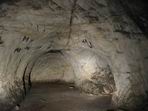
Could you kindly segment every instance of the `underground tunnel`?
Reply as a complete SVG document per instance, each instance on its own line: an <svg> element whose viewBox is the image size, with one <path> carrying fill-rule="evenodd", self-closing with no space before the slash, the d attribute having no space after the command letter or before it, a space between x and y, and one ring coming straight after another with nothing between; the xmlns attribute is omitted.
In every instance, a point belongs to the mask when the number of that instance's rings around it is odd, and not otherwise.
<svg viewBox="0 0 148 111"><path fill-rule="evenodd" d="M147 0L1 0L0 3L0 111L148 111L148 47L148 15L146 11L148 4Z"/></svg>

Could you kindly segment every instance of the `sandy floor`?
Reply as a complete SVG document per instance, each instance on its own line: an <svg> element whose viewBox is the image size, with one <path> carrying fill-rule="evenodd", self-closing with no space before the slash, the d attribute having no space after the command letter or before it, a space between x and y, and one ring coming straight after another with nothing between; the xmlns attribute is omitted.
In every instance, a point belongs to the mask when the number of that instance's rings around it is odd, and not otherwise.
<svg viewBox="0 0 148 111"><path fill-rule="evenodd" d="M84 94L80 93L77 89L65 84L34 84L30 92L26 97L24 101L20 104L19 110L17 108L14 110L13 111L51 111L105 111L110 108L110 101L111 97L110 96L106 96L100 97Z"/></svg>

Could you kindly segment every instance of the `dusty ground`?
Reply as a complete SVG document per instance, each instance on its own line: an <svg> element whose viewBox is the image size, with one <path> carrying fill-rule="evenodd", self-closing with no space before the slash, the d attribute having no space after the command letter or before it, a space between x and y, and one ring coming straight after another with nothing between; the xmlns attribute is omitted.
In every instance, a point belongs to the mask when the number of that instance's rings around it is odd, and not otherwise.
<svg viewBox="0 0 148 111"><path fill-rule="evenodd" d="M111 107L110 102L111 97L110 96L106 96L100 97L84 94L80 93L76 88L69 86L71 85L61 84L34 84L29 94L27 95L25 99L20 105L19 111L105 111ZM12 111L16 111L17 108L16 108Z"/></svg>

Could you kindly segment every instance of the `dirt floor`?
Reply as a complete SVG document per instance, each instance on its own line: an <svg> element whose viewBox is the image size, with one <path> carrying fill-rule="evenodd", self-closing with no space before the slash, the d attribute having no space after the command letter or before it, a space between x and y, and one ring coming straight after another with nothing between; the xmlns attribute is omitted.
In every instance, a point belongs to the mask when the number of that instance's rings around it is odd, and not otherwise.
<svg viewBox="0 0 148 111"><path fill-rule="evenodd" d="M73 86L65 84L55 84L51 83L49 84L34 84L32 88L28 94L27 95L25 99L20 105L19 107L17 106L11 111L106 111L106 110L111 108L110 102L111 100L111 96L102 96L100 97L87 94L80 93L80 91L73 87Z"/></svg>

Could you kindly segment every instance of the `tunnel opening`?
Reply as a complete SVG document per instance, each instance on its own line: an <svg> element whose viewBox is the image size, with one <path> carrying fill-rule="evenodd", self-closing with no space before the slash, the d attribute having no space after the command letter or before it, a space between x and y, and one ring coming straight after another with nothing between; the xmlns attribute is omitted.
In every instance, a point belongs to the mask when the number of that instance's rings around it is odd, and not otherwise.
<svg viewBox="0 0 148 111"><path fill-rule="evenodd" d="M29 66L29 70L26 68L25 69L23 79L25 90L24 91L25 95L23 100L22 101L22 102L16 104L12 111L31 111L35 110L38 111L43 110L48 111L49 108L53 111L70 111L68 110L75 111L84 110L93 111L91 110L96 111L101 110L105 111L109 109L113 109L112 100L112 95L115 91L115 83L112 75L111 74L109 66L105 64L103 67L103 60L102 62L100 59L102 59L103 58L99 58L96 54L86 50L82 51L82 54L79 54L84 58L86 63L85 64L77 63L76 62L77 66L72 65L69 60L68 58L72 59L72 57L69 57L60 50L52 50L45 53L41 55L43 56L38 56L35 62L31 62L25 67ZM79 72L84 74L78 78L74 71L79 67L80 67L80 70L85 70ZM83 78L85 74L90 73L90 78ZM101 62L102 68L98 67L100 64ZM81 60L83 61L81 57L79 61ZM83 65L83 69L82 67L79 66ZM28 79L29 80L25 80L24 78ZM91 68L88 70L89 66ZM99 60L100 61L97 61L98 58ZM75 105L75 107L72 106Z"/></svg>

